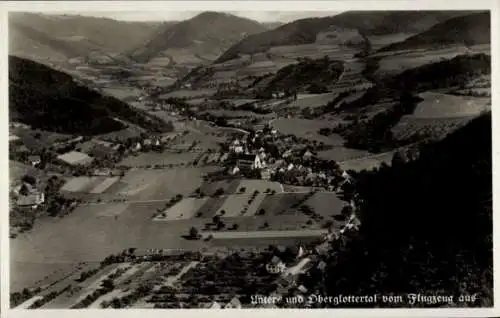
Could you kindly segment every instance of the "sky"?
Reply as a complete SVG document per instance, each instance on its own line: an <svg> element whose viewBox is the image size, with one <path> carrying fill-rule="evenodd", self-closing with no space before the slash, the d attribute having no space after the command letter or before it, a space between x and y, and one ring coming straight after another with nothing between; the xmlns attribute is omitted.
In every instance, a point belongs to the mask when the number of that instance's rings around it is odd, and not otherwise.
<svg viewBox="0 0 500 318"><path fill-rule="evenodd" d="M77 14L86 16L105 17L118 20L133 21L178 21L191 18L200 13L197 11L161 11L157 12L63 12L67 14ZM288 22L299 19L311 17L321 17L335 15L339 13L338 11L290 11L286 12L282 11L236 11L232 12L227 12L241 17L245 17L251 19L261 22Z"/></svg>

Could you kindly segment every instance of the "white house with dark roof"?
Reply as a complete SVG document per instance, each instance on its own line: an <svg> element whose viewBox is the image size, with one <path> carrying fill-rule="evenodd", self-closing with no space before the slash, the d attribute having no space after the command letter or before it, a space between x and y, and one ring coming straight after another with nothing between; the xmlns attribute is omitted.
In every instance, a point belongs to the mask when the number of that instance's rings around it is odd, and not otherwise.
<svg viewBox="0 0 500 318"><path fill-rule="evenodd" d="M235 296L226 304L224 308L227 309L241 309L242 307L241 301Z"/></svg>
<svg viewBox="0 0 500 318"><path fill-rule="evenodd" d="M35 167L41 163L41 157L38 155L33 155L28 157L28 161L29 161L31 165Z"/></svg>

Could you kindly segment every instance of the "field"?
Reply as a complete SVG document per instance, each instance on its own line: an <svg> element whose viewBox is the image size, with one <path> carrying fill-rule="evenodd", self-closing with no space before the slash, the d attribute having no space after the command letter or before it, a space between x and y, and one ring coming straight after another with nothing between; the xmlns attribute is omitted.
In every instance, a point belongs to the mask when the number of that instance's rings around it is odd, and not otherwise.
<svg viewBox="0 0 500 318"><path fill-rule="evenodd" d="M102 89L103 92L107 95L109 95L121 100L128 100L132 99L133 100L138 98L141 94L141 90L135 87L107 87Z"/></svg>
<svg viewBox="0 0 500 318"><path fill-rule="evenodd" d="M409 116L404 116L391 130L395 139L400 140L408 140L416 137L421 138L431 138L440 139L448 134L465 125L472 117L438 118L420 118Z"/></svg>
<svg viewBox="0 0 500 318"><path fill-rule="evenodd" d="M165 217L156 217L153 221L169 221L178 220L189 219L193 218L196 212L204 205L208 198L184 198L179 202L172 207L163 212L165 215Z"/></svg>
<svg viewBox="0 0 500 318"><path fill-rule="evenodd" d="M243 239L250 238L254 239L261 238L287 238L294 237L292 238L303 237L320 237L323 235L328 233L328 230L300 230L295 231L262 231L240 232L208 232L203 234L207 235L212 235L214 239Z"/></svg>
<svg viewBox="0 0 500 318"><path fill-rule="evenodd" d="M426 92L419 95L425 100L420 102L412 115L403 116L396 126L392 128L393 136L399 140L406 140L418 137L434 138L439 139L445 136L449 133L465 125L468 121L491 107L488 105L492 102L489 97L482 97L460 96L431 92Z"/></svg>
<svg viewBox="0 0 500 318"><path fill-rule="evenodd" d="M119 165L130 167L139 167L159 165L183 165L193 161L197 155L197 153L190 152L178 153L174 153L166 151L162 153L154 152L147 152L129 156L122 160Z"/></svg>
<svg viewBox="0 0 500 318"><path fill-rule="evenodd" d="M175 116L172 116L172 113L167 111L161 110L159 111L149 111L148 113L157 117L167 122L174 122L178 120L179 119Z"/></svg>
<svg viewBox="0 0 500 318"><path fill-rule="evenodd" d="M117 140L123 141L132 138L140 137L142 131L144 130L137 127L128 127L124 129L106 134L99 135L100 138L104 140L112 141Z"/></svg>
<svg viewBox="0 0 500 318"><path fill-rule="evenodd" d="M335 134L328 136L319 135L318 131L320 128L327 127L331 127L331 122L326 121L322 120L313 120L294 118L280 118L273 121L272 124L273 127L283 134L292 134L298 137L305 138L309 140L315 140L319 142L324 142L325 145L340 146L343 144L343 138Z"/></svg>
<svg viewBox="0 0 500 318"><path fill-rule="evenodd" d="M201 175L204 169L198 168L175 168L177 169L157 170L133 170L128 172L119 182L108 189L108 193L115 193L120 196L125 196L132 200L166 200L178 194L187 195L191 193L202 183L202 179Z"/></svg>
<svg viewBox="0 0 500 318"><path fill-rule="evenodd" d="M104 192L119 180L119 177L74 177L64 184L60 190L70 192L83 192L95 194L99 194Z"/></svg>
<svg viewBox="0 0 500 318"><path fill-rule="evenodd" d="M308 57L314 59L322 58L326 55L333 59L340 60L347 60L352 58L357 51L355 50L343 47L333 44L326 44L312 43L310 44L306 44L286 46L276 46L271 48L268 52L274 56L278 58L291 59L302 57Z"/></svg>
<svg viewBox="0 0 500 318"><path fill-rule="evenodd" d="M204 242L183 240L180 236L187 234L190 226L197 226L197 220L168 222L152 222L151 218L159 208L163 207L165 202L150 202L146 203L131 203L118 214L108 213L104 216L103 211L120 210L124 206L115 207L116 204L98 204L81 206L64 218L40 220L32 231L26 234L19 234L17 238L11 241L11 267L27 269L11 271L11 290L19 291L26 287L32 286L35 281L42 280L57 268L62 268L65 273L78 262L100 261L110 254L119 252L126 248L135 247L142 249L157 248L181 248L198 250Z"/></svg>
<svg viewBox="0 0 500 318"><path fill-rule="evenodd" d="M349 148L342 146L337 146L331 149L318 152L318 157L326 160L343 161L348 160L356 158L364 157L370 154L368 151Z"/></svg>
<svg viewBox="0 0 500 318"><path fill-rule="evenodd" d="M290 103L286 107L294 107L301 108L312 107L310 108L320 107L325 105L336 97L336 94L328 93L323 94L297 94L297 100Z"/></svg>
<svg viewBox="0 0 500 318"><path fill-rule="evenodd" d="M419 95L424 100L418 104L414 112L411 116L415 118L440 118L463 117L470 117L479 115L483 111L488 109L488 103L492 103L490 98L482 98L452 95L433 92L426 92Z"/></svg>
<svg viewBox="0 0 500 318"><path fill-rule="evenodd" d="M18 136L21 140L24 145L29 149L35 151L40 151L44 148L50 148L54 143L62 141L69 140L74 137L70 135L57 133L36 129L17 128L9 129L9 133Z"/></svg>
<svg viewBox="0 0 500 318"><path fill-rule="evenodd" d="M374 168L378 168L383 163L390 165L393 155L393 151L389 152L360 158L349 160L338 162L340 168L347 171L348 170L360 171L365 170L370 170Z"/></svg>
<svg viewBox="0 0 500 318"><path fill-rule="evenodd" d="M116 289L111 292L100 297L87 308L100 308L100 304L104 301L109 301L115 297L122 297L132 291L138 284L137 279L142 278L147 279L148 270L152 269L154 264L150 262L145 262L140 264L125 263L109 265L99 270L96 274L84 281L76 283L75 279L79 278L79 274L84 270L77 271L74 275L64 280L41 294L47 294L51 291L57 291L69 284L73 285L72 290L64 293L40 308L45 309L55 309L68 308L76 304L99 287L102 281L112 274L119 272L119 276L114 281ZM98 268L96 266L92 267L88 266L88 269Z"/></svg>
<svg viewBox="0 0 500 318"><path fill-rule="evenodd" d="M397 52L379 53L372 55L383 58L379 62L379 68L376 72L376 76L388 75L392 75L403 72L405 70L418 67L426 64L438 62L445 60L451 59L459 55L466 54L470 52L466 47L450 47L452 48L425 50L417 50Z"/></svg>
<svg viewBox="0 0 500 318"><path fill-rule="evenodd" d="M206 88L207 89L202 89L192 90L186 89L174 91L166 94L161 95L160 98L164 99L173 98L171 97L180 98L186 97L184 98L192 99L202 97L209 97L215 94L216 93L216 89L212 89Z"/></svg>

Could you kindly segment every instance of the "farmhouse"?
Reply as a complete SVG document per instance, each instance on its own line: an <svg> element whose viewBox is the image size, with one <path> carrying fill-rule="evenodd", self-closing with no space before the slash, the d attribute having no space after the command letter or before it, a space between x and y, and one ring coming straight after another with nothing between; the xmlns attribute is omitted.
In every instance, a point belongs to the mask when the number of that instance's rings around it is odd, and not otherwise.
<svg viewBox="0 0 500 318"><path fill-rule="evenodd" d="M45 202L45 197L43 192L41 192L36 188L29 184L25 183L20 186L18 191L16 191L19 195L16 202L17 206L22 207L27 207L35 209L41 204Z"/></svg>
<svg viewBox="0 0 500 318"><path fill-rule="evenodd" d="M32 166L36 167L37 166L41 163L41 159L40 156L36 155L32 155L34 156L29 156L28 160Z"/></svg>
<svg viewBox="0 0 500 318"><path fill-rule="evenodd" d="M288 276L294 276L305 273L308 269L307 266L311 261L311 259L307 257L303 259L299 262L299 263L292 267L286 270L283 274L283 276L284 278Z"/></svg>
<svg viewBox="0 0 500 318"><path fill-rule="evenodd" d="M238 309L242 308L242 305L239 299L236 296L232 298L231 301L226 304L224 308L227 309Z"/></svg>
<svg viewBox="0 0 500 318"><path fill-rule="evenodd" d="M257 155L245 154L241 154L237 157L236 162L236 164L240 171L241 170L248 170L259 169L263 168L263 164L259 156Z"/></svg>
<svg viewBox="0 0 500 318"><path fill-rule="evenodd" d="M307 160L306 161L311 159L314 156L312 152L308 150L306 150L306 151L303 155L303 160Z"/></svg>
<svg viewBox="0 0 500 318"><path fill-rule="evenodd" d="M87 165L89 164L94 160L86 154L81 152L74 151L72 151L58 156L57 158L63 162L70 165Z"/></svg>

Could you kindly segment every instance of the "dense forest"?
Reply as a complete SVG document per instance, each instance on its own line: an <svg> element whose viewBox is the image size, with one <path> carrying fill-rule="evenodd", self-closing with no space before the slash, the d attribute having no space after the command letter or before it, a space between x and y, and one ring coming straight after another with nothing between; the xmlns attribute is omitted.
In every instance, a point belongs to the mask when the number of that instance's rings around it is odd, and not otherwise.
<svg viewBox="0 0 500 318"><path fill-rule="evenodd" d="M419 293L429 295L453 295L457 299L459 295L476 295L476 299L466 303L447 304L453 306L492 306L493 301L492 260L492 151L491 114L487 113L472 121L466 126L441 141L423 147L419 159L390 167L381 167L378 171L362 172L357 175L355 187L360 199L359 214L362 224L358 234L341 242L330 257L327 275L319 288L327 295L354 295ZM417 303L413 306L438 306L444 304L432 305ZM382 307L391 304L377 304Z"/></svg>
<svg viewBox="0 0 500 318"><path fill-rule="evenodd" d="M279 90L292 92L299 91L306 91L310 93L322 93L327 92L326 87L337 81L344 69L343 62L329 59L328 55L319 59L302 58L297 64L291 64L280 69L266 87L265 91L269 93Z"/></svg>
<svg viewBox="0 0 500 318"><path fill-rule="evenodd" d="M15 57L9 56L9 120L22 122L30 125L35 128L63 133L86 135L93 135L107 133L125 128L127 122L154 132L167 132L173 129L172 125L165 122L112 97L103 96L99 93L84 86L77 84L71 76L35 62Z"/></svg>

